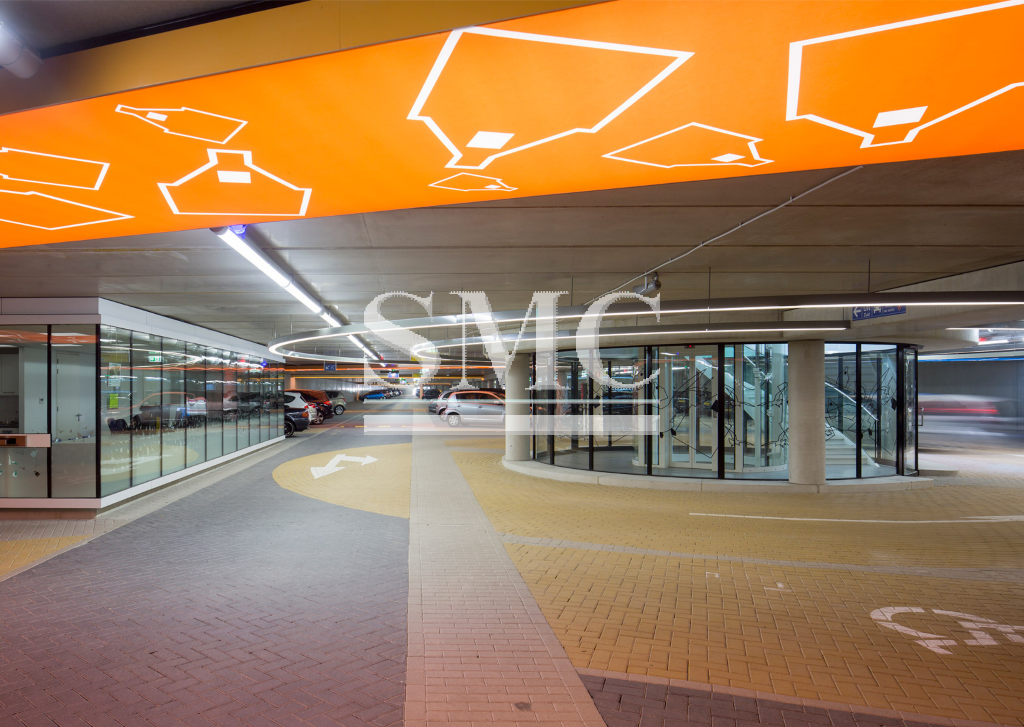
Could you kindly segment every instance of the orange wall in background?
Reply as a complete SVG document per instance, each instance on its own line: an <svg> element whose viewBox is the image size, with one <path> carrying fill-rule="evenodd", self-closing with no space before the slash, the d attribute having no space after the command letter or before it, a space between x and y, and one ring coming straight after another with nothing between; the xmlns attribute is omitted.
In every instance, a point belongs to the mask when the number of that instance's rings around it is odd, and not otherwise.
<svg viewBox="0 0 1024 727"><path fill-rule="evenodd" d="M871 3L854 0L680 0L676 2L625 0L231 72L0 116L0 246L12 246L349 213L1009 150L1023 147L1024 7L1019 2L985 5L957 0Z"/></svg>

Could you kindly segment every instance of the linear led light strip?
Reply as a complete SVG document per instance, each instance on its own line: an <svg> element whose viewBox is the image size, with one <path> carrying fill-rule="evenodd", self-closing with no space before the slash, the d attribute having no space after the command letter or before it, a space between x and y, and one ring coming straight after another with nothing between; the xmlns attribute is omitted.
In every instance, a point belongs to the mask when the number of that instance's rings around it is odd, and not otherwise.
<svg viewBox="0 0 1024 727"><path fill-rule="evenodd" d="M211 230L222 240L307 308L321 318L333 328L341 327L342 323L333 316L330 312L287 277L274 265L262 255L244 241L228 227L224 227ZM356 345L368 356L377 361L379 357L353 335L348 335L348 339Z"/></svg>
<svg viewBox="0 0 1024 727"><path fill-rule="evenodd" d="M599 338L623 336L629 336L636 337L692 334L766 332L785 332L790 331L809 332L832 331L842 331L849 330L845 327L824 327L802 328L780 327L776 328L711 328L704 330L672 330L643 332L605 333L598 333ZM435 349L461 347L463 343L434 345ZM556 340L561 340L575 338L575 334L555 336ZM418 353L425 347L417 347L413 349L413 353ZM466 345L482 345L484 342L475 342Z"/></svg>
<svg viewBox="0 0 1024 727"><path fill-rule="evenodd" d="M659 311L663 315L780 310L843 308L858 307L854 302L838 303L742 306L714 308L708 307L667 310ZM945 301L929 302L885 303L885 305L917 307L918 306L1011 306L1024 305L1024 300L1019 301ZM404 330L421 330L461 325L462 321L406 326L400 326L400 321L393 323ZM632 312L606 312L603 318L622 317L634 317L656 315L653 310L640 310ZM556 316L559 321L595 317L586 313ZM329 338L344 334L327 334L294 341L292 343ZM525 318L512 318L496 321L499 325L524 322ZM466 324L472 324L476 322L475 316L473 320L467 319ZM369 329L355 333L370 333ZM545 320L538 316L535 320Z"/></svg>
<svg viewBox="0 0 1024 727"><path fill-rule="evenodd" d="M622 336L632 336L636 337L672 335L695 334L737 333L748 332L779 332L794 331L807 332L840 331L848 330L846 327L831 327L795 328L786 327L768 328L711 328L704 330L672 330L630 333L598 333L599 338ZM313 337L271 345L270 350L276 354L283 354L290 357L311 360L321 360L326 357L303 354L290 350L282 352L281 347L287 344L292 345L318 339L331 337L339 334L328 334L323 336ZM434 349L460 347L461 343L453 344L431 345ZM420 346L413 349L412 354L417 354L430 347ZM557 336L556 340L573 339L573 335ZM481 341L466 345L483 345ZM490 362L481 362L486 366Z"/></svg>

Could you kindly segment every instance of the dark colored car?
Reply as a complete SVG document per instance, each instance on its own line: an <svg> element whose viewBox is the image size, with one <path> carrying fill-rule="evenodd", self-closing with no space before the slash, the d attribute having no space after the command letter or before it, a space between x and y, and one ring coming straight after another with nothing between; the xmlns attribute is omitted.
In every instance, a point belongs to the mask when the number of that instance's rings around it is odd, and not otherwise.
<svg viewBox="0 0 1024 727"><path fill-rule="evenodd" d="M439 389L433 388L428 388L423 391L422 397L424 400L428 400L437 399L442 393ZM419 392L417 392L415 396L419 396Z"/></svg>
<svg viewBox="0 0 1024 727"><path fill-rule="evenodd" d="M285 412L284 434L286 438L291 437L296 431L303 431L309 428L309 423L308 414L305 409L288 408Z"/></svg>
<svg viewBox="0 0 1024 727"><path fill-rule="evenodd" d="M500 424L504 422L505 406L504 396L490 391L456 391L449 396L439 412L440 416L452 427L460 426L463 422L468 423L481 423Z"/></svg>

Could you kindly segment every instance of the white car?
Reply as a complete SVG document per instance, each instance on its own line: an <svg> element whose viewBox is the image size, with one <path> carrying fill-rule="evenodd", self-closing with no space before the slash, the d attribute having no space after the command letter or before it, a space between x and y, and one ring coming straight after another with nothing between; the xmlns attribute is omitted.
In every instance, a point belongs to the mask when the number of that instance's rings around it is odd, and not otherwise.
<svg viewBox="0 0 1024 727"><path fill-rule="evenodd" d="M314 403L306 401L300 394L293 392L283 392L285 408L305 409L307 411L310 424L321 424L323 420L318 409Z"/></svg>

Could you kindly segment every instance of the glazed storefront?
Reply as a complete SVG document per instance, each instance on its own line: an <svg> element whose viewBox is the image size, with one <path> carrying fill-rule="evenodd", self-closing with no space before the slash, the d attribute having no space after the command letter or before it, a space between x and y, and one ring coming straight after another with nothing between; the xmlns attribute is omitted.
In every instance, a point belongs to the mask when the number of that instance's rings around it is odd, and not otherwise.
<svg viewBox="0 0 1024 727"><path fill-rule="evenodd" d="M6 299L0 302L0 508L102 508L283 438L283 370L260 345L99 299ZM55 322L25 323L47 318Z"/></svg>
<svg viewBox="0 0 1024 727"><path fill-rule="evenodd" d="M636 390L597 383L586 375L573 350L557 354L558 392L531 392L535 412L551 415L537 418L531 441L531 458L544 463L588 471L673 477L768 480L787 480L790 476L790 346L786 343L732 343L610 348L600 350L606 377L624 385L641 382L656 372L656 377ZM835 480L917 474L917 354L914 346L874 343L824 343L824 412L819 423L825 439L825 477Z"/></svg>

